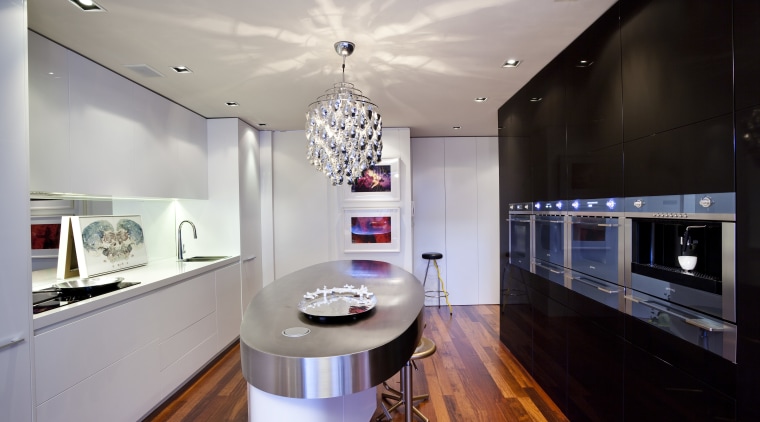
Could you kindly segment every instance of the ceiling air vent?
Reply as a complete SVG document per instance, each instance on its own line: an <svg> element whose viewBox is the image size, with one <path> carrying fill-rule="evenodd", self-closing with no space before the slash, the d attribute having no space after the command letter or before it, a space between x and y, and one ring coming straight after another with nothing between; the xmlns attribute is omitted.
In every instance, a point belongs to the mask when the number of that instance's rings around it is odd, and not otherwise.
<svg viewBox="0 0 760 422"><path fill-rule="evenodd" d="M136 64L134 65L124 65L124 67L129 69L143 77L147 77L151 78L156 77L164 77L164 75L158 71L149 66L145 64Z"/></svg>

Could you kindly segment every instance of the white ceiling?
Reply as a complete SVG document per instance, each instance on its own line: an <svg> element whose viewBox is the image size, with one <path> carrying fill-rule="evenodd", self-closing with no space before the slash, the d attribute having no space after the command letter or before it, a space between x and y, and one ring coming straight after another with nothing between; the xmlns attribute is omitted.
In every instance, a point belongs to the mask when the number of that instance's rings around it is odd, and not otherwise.
<svg viewBox="0 0 760 422"><path fill-rule="evenodd" d="M237 117L262 130L303 130L307 105L341 79L341 60L332 47L336 41L347 40L356 43L356 51L347 59L345 77L380 107L385 127L410 127L412 137L475 136L497 136L497 109L533 76L616 1L612 0L189 0L96 0L107 12L83 12L67 0L28 0L28 28L208 118ZM147 64L165 77L144 77L124 65ZM508 57L523 60L519 68L501 68ZM177 75L169 67L187 65L194 73ZM226 101L237 101L240 107L226 107ZM475 103L475 97L488 97L485 103Z"/></svg>

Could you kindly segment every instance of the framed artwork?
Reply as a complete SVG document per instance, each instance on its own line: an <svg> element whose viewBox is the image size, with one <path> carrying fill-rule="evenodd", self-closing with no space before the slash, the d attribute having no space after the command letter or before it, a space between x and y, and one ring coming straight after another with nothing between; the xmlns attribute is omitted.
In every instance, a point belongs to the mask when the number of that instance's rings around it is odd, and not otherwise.
<svg viewBox="0 0 760 422"><path fill-rule="evenodd" d="M360 175L354 179L352 185L346 185L343 191L343 200L346 202L361 201L400 201L400 187L399 158L385 158L379 163L367 169Z"/></svg>
<svg viewBox="0 0 760 422"><path fill-rule="evenodd" d="M400 208L379 209L361 208L345 208L344 213L344 252L400 252Z"/></svg>
<svg viewBox="0 0 760 422"><path fill-rule="evenodd" d="M63 217L61 238L63 239L59 252L59 259L58 278L70 277L76 272L79 277L91 277L97 275L114 272L138 266L146 265L148 261L145 240L140 215L128 215L126 216L85 216Z"/></svg>
<svg viewBox="0 0 760 422"><path fill-rule="evenodd" d="M32 258L58 258L61 230L61 217L32 217L31 219L31 244Z"/></svg>

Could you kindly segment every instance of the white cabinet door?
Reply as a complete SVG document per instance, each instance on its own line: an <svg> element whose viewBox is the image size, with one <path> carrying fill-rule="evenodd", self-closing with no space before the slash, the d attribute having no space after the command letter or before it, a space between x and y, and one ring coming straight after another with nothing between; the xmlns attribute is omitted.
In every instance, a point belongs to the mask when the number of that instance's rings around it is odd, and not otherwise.
<svg viewBox="0 0 760 422"><path fill-rule="evenodd" d="M239 336L242 317L242 311L240 298L241 292L241 268L240 264L235 264L217 270L215 274L216 278L216 291L217 329L219 340L219 349L223 348L227 346Z"/></svg>
<svg viewBox="0 0 760 422"><path fill-rule="evenodd" d="M78 193L97 195L130 196L134 194L135 178L146 172L153 173L143 156L150 153L149 144L143 139L136 136L141 123L135 119L136 105L132 96L133 83L123 77L108 70L75 53L69 52L70 74L70 147L69 166L72 172L72 187Z"/></svg>
<svg viewBox="0 0 760 422"><path fill-rule="evenodd" d="M4 223L0 245L0 324L0 420L5 421L23 422L32 420L31 335L30 328L31 308L29 231L28 166L27 108L28 102L26 78L27 43L25 2L16 0L0 0L0 93L0 130L2 138L0 142L0 195L4 204L0 208L0 217Z"/></svg>
<svg viewBox="0 0 760 422"><path fill-rule="evenodd" d="M69 161L69 103L68 54L65 48L29 30L29 60L29 126L30 148L30 190L44 192L71 192L71 167Z"/></svg>

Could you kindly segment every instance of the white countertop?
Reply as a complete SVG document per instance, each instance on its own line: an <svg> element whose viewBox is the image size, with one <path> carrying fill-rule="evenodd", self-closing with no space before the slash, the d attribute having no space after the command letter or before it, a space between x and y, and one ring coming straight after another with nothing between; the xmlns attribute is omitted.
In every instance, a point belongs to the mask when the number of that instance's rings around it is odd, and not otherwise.
<svg viewBox="0 0 760 422"><path fill-rule="evenodd" d="M174 258L152 261L146 265L109 274L114 276L123 277L125 282L140 282L140 284L98 296L89 300L78 302L53 310L34 315L32 328L36 331L97 310L175 283L183 281L201 274L221 268L239 261L239 256L232 256L221 260L206 262L182 262ZM32 272L32 291L45 289L60 281L56 279L56 268L46 270Z"/></svg>

